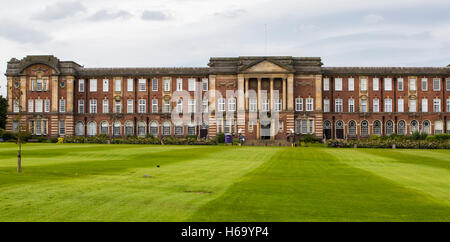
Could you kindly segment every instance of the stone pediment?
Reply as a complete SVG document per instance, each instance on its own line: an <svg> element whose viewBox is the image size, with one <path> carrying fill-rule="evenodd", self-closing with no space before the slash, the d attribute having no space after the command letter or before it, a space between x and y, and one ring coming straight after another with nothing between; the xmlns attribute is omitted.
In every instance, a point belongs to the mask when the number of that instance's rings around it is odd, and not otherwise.
<svg viewBox="0 0 450 242"><path fill-rule="evenodd" d="M262 60L256 62L240 68L240 72L247 73L291 73L295 71L291 68L291 67L277 63L273 61L269 60Z"/></svg>

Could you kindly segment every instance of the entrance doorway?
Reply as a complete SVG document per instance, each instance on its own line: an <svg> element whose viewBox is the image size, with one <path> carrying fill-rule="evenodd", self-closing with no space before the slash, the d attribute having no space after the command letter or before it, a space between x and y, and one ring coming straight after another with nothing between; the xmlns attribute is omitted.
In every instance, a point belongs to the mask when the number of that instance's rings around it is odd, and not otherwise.
<svg viewBox="0 0 450 242"><path fill-rule="evenodd" d="M265 140L270 139L271 135L270 128L271 130L271 126L270 123L265 125L261 124L261 139Z"/></svg>
<svg viewBox="0 0 450 242"><path fill-rule="evenodd" d="M331 122L329 121L325 121L323 125L323 131L325 139L331 139Z"/></svg>

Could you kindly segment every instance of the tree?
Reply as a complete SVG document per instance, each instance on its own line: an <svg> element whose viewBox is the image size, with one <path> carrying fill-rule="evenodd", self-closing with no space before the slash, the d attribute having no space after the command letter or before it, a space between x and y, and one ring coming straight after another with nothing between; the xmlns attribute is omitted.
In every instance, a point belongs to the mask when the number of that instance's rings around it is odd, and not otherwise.
<svg viewBox="0 0 450 242"><path fill-rule="evenodd" d="M18 105L19 111L16 117L15 116L15 120L18 124L18 127L16 135L16 143L18 146L18 156L17 154L18 159L17 168L17 172L20 173L22 172L22 166L21 162L22 154L21 156L22 149L22 145L25 144L26 128L22 121L21 123L22 115L22 106L20 102L23 92L20 90L17 91L18 97L15 101L19 102ZM13 89L13 87L10 88Z"/></svg>
<svg viewBox="0 0 450 242"><path fill-rule="evenodd" d="M6 125L7 105L8 107L7 99L1 96L0 97L0 127L1 129L5 129Z"/></svg>

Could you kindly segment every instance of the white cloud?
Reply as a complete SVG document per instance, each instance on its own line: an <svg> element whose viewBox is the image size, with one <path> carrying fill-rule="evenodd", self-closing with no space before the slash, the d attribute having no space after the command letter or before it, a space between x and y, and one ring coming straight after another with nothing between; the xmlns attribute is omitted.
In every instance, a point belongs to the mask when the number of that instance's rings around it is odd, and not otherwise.
<svg viewBox="0 0 450 242"><path fill-rule="evenodd" d="M45 21L49 21L63 19L75 15L76 13L85 11L86 9L80 2L74 1L72 2L58 2L54 4L50 5L47 5L43 10L38 12L33 15L33 18L36 19Z"/></svg>
<svg viewBox="0 0 450 242"><path fill-rule="evenodd" d="M450 15L441 12L450 12L450 2L446 0L387 0L369 1L347 0L338 1L320 0L313 1L301 0L256 0L252 1L232 0L169 0L153 1L131 0L84 0L80 3L69 1L44 0L38 1L21 0L8 2L8 8L0 8L0 71L5 72L6 61L14 57L20 59L29 54L52 54L63 60L72 60L89 67L148 66L206 66L210 56L264 55L264 24L268 26L268 55L320 56L326 66L392 65L445 66L450 64ZM5 85L5 77L0 74L0 87ZM7 93L2 87L1 92Z"/></svg>
<svg viewBox="0 0 450 242"><path fill-rule="evenodd" d="M161 11L155 11L145 10L142 14L141 18L144 20L153 20L160 21L169 19L169 15Z"/></svg>
<svg viewBox="0 0 450 242"><path fill-rule="evenodd" d="M132 14L128 12L123 10L117 11L109 11L105 9L101 9L88 18L88 20L93 21L104 21L118 19L124 19L128 18L132 16Z"/></svg>
<svg viewBox="0 0 450 242"><path fill-rule="evenodd" d="M365 23L374 24L376 24L381 22L385 19L382 16L373 14L365 15L363 19Z"/></svg>

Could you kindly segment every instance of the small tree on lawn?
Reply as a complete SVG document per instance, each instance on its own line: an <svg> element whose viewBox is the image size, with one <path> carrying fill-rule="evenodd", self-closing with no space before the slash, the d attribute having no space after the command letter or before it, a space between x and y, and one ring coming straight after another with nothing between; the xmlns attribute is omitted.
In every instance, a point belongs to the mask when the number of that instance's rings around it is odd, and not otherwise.
<svg viewBox="0 0 450 242"><path fill-rule="evenodd" d="M16 117L15 116L15 120L18 124L16 136L16 143L18 146L18 152L17 156L18 160L17 167L17 172L20 173L22 172L22 166L21 161L22 153L21 155L22 149L22 145L25 144L26 131L26 127L21 120L23 115L22 114L22 106L20 103L20 101L23 93L20 89L18 92L18 99L17 99L13 101L18 102L18 105L19 111ZM13 88L12 86L11 89Z"/></svg>

